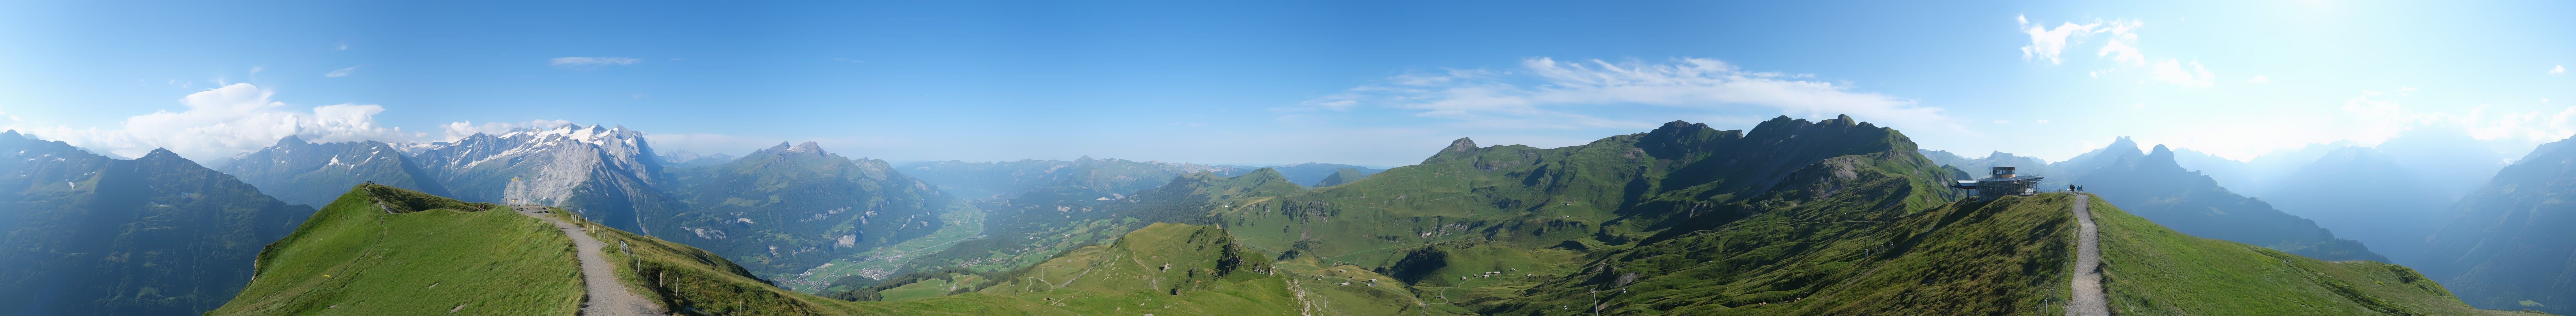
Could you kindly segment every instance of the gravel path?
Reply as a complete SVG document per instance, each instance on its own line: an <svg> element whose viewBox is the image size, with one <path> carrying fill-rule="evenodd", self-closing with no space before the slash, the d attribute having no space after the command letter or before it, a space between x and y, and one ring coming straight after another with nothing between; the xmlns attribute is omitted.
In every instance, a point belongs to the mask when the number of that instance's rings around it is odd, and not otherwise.
<svg viewBox="0 0 2576 316"><path fill-rule="evenodd" d="M585 228L539 213L546 208L535 206L512 206L520 214L550 221L575 242L581 267L587 299L583 304L580 315L593 316L662 316L667 314L658 312L661 308L634 294L614 278L612 265L600 256L605 243L588 235Z"/></svg>
<svg viewBox="0 0 2576 316"><path fill-rule="evenodd" d="M2076 269L2080 274L2072 279L2073 298L2065 307L2066 316L2110 316L2102 283L2100 251L2098 239L2098 230L2089 211L2089 195L2078 193L2074 195L2073 211L2079 223L2078 254Z"/></svg>

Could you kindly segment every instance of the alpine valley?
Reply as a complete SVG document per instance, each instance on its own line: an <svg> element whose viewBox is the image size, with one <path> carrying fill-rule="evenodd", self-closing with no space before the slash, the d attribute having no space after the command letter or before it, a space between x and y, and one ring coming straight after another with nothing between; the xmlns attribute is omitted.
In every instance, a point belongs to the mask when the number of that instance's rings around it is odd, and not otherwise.
<svg viewBox="0 0 2576 316"><path fill-rule="evenodd" d="M2415 258L2447 258L2419 273L2336 233L2184 167L2176 150L2126 141L2059 163L1997 152L1977 159L1921 148L1901 131L1844 117L1810 121L1782 116L1736 131L1683 121L1567 147L1489 146L1464 138L1423 151L1420 163L1388 168L1326 163L1249 166L1112 159L894 162L835 154L815 142L785 143L743 154L656 153L644 132L595 124L522 129L431 143L311 142L292 136L209 169L165 151L125 160L11 131L0 135L0 222L8 229L0 248L0 315L32 315L1643 315L2088 315L2097 309L2120 315L2535 315L2565 297L2551 266L2549 229L2538 223L2574 146L2554 144L2515 164L2486 189L2467 194L2462 209ZM2017 166L2048 177L2040 191L1992 197L1952 187L1993 166ZM2089 185L2089 193L2050 188Z"/></svg>

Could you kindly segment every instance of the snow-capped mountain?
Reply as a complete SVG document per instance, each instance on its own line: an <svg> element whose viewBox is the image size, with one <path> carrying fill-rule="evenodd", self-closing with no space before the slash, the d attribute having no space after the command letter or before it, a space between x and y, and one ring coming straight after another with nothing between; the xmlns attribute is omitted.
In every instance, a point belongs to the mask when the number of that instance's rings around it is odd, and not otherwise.
<svg viewBox="0 0 2576 316"><path fill-rule="evenodd" d="M356 185L370 182L433 194L449 194L446 190L419 165L394 145L375 141L320 143L309 143L299 137L287 136L271 147L232 158L230 163L216 169L257 187L262 191L286 202L319 207L326 205Z"/></svg>
<svg viewBox="0 0 2576 316"><path fill-rule="evenodd" d="M549 205L570 209L616 228L653 234L643 223L643 218L673 214L682 207L658 188L670 181L641 132L618 127L568 125L548 129L521 129L497 135L479 133L454 141L405 146L426 169L457 198L468 201Z"/></svg>

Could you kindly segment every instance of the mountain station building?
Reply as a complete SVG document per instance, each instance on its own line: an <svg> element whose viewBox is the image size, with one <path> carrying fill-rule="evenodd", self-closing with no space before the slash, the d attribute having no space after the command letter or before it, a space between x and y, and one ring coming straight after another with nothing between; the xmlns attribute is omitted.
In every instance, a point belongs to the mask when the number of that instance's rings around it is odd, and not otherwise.
<svg viewBox="0 0 2576 316"><path fill-rule="evenodd" d="M1977 180L1959 180L1951 186L1957 188L1975 190L1980 198L1990 199L2000 197L2004 195L2034 195L2038 193L2036 186L2044 178L2039 176L2015 174L2015 167L1997 166L1991 168L1989 177Z"/></svg>

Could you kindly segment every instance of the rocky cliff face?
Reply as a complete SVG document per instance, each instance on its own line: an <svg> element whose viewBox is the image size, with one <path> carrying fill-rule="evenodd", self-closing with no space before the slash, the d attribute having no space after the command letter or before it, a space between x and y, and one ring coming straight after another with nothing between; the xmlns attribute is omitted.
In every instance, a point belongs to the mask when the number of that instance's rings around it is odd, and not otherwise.
<svg viewBox="0 0 2576 316"><path fill-rule="evenodd" d="M497 135L477 134L455 141L410 146L416 160L458 199L477 202L536 204L562 207L582 214L610 227L650 234L660 234L644 224L649 218L670 216L680 210L680 205L661 191L669 180L641 132L615 127L567 125L550 129L524 129Z"/></svg>
<svg viewBox="0 0 2576 316"><path fill-rule="evenodd" d="M236 294L249 279L253 261L264 245L283 236L314 211L308 207L290 205L264 195L252 186L161 149L134 160L122 160L89 153L61 142L33 140L13 131L0 133L0 233L0 305L0 313L20 315L178 315L199 313L216 308Z"/></svg>
<svg viewBox="0 0 2576 316"><path fill-rule="evenodd" d="M446 190L419 165L394 145L373 141L325 143L309 143L297 137L289 136L270 147L235 158L219 170L239 178L284 201L318 208L329 203L350 188L363 183L375 183L433 194L448 194Z"/></svg>

